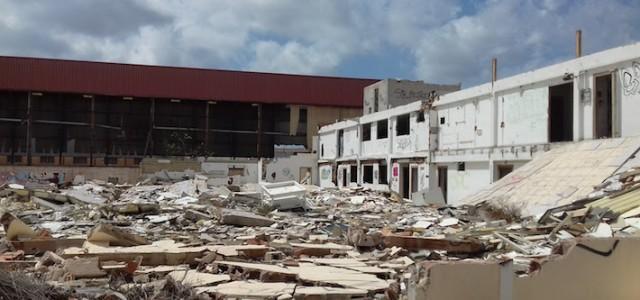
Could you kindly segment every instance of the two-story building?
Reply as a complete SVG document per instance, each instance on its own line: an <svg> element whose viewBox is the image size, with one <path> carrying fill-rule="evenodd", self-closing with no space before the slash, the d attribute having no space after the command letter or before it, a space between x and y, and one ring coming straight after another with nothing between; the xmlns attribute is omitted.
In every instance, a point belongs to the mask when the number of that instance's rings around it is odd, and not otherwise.
<svg viewBox="0 0 640 300"><path fill-rule="evenodd" d="M456 204L462 199L504 176L529 161L533 156L559 143L593 139L640 135L640 120L636 116L640 111L640 43L611 49L455 92L441 93L428 111L425 105L426 99L378 112L365 115L350 123L351 131L355 127L361 134L356 141L360 143L349 147L361 150L350 156L351 169L360 170L362 176L351 176L351 182L399 192L404 198L410 198L413 192L440 187L448 203ZM389 126L387 141L380 137L379 125L384 118ZM320 129L320 145L326 145L331 126ZM383 171L387 171L389 180L380 180L381 158L390 168L381 167ZM321 161L326 167L333 159L321 156ZM329 181L322 181L323 186L331 185Z"/></svg>

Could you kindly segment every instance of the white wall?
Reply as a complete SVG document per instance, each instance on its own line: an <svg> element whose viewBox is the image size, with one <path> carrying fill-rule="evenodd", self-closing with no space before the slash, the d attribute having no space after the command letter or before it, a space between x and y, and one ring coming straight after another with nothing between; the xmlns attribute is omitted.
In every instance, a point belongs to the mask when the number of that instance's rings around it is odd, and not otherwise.
<svg viewBox="0 0 640 300"><path fill-rule="evenodd" d="M378 121L371 122L371 139L368 141L363 141L362 143L361 156L364 157L372 155L384 155L388 154L390 149L391 130L388 122L387 124L387 138L379 139L377 133L378 125Z"/></svg>
<svg viewBox="0 0 640 300"><path fill-rule="evenodd" d="M620 108L622 124L621 132L622 136L633 136L640 135L640 59L636 61L626 63L619 71L617 76L613 77L618 79L618 88L621 99L621 103Z"/></svg>
<svg viewBox="0 0 640 300"><path fill-rule="evenodd" d="M429 147L429 113L424 113L424 122L417 122L417 119L419 112L410 112L410 130L408 135L404 135L398 136L396 131L398 116L392 116L391 121L392 126L390 133L392 136L392 154L404 154L419 151L428 151Z"/></svg>
<svg viewBox="0 0 640 300"><path fill-rule="evenodd" d="M360 138L358 132L358 126L352 126L354 127L344 128L344 140L343 157L348 157L355 156L359 155L360 142Z"/></svg>
<svg viewBox="0 0 640 300"><path fill-rule="evenodd" d="M331 131L326 133L321 133L319 136L319 147L320 159L324 159L327 160L332 159L336 159L337 155L337 131Z"/></svg>
<svg viewBox="0 0 640 300"><path fill-rule="evenodd" d="M325 188L334 187L336 186L333 181L333 166L330 164L323 164L318 167L319 179L320 187Z"/></svg>
<svg viewBox="0 0 640 300"><path fill-rule="evenodd" d="M491 117L492 104L492 98L484 97L484 98L461 102L448 105L438 109L437 114L438 119L436 123L439 127L438 136L439 143L438 148L443 150L448 149L461 149L477 147L488 147L492 145L491 135L493 128ZM444 118L444 124L440 124L441 118Z"/></svg>
<svg viewBox="0 0 640 300"><path fill-rule="evenodd" d="M259 171L258 162L226 162L222 161L220 162L202 162L201 165L202 172L208 176L210 184L227 184L229 177L233 177L233 185L241 185L247 183L258 183L260 176ZM242 175L229 176L229 169L242 169Z"/></svg>
<svg viewBox="0 0 640 300"><path fill-rule="evenodd" d="M266 172L264 180L268 182L274 182L289 181L291 180L300 182L300 180L304 178L306 174L300 174L301 168L311 168L311 184L319 184L317 161L317 157L315 153L298 153L291 156L271 159L267 160L263 160L263 167ZM274 179L272 175L276 175ZM303 169L304 172L307 169Z"/></svg>
<svg viewBox="0 0 640 300"><path fill-rule="evenodd" d="M548 86L545 85L540 87L528 89L519 89L506 92L496 95L498 102L497 119L496 119L498 131L497 140L498 146L533 144L547 143L548 127Z"/></svg>
<svg viewBox="0 0 640 300"><path fill-rule="evenodd" d="M488 162L465 162L465 171L457 171L457 163L446 164L448 168L447 171L448 176L447 199L448 204L457 205L462 198L478 191L482 188L491 183L491 176Z"/></svg>

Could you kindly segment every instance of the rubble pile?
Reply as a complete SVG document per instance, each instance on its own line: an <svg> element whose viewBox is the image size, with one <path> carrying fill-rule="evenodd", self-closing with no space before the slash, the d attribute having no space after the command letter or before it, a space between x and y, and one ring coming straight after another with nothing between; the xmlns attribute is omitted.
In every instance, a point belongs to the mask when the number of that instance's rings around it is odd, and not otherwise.
<svg viewBox="0 0 640 300"><path fill-rule="evenodd" d="M425 261L491 260L499 261L513 260L516 273L526 276L542 268L545 259L562 254L563 241L584 236L634 235L640 224L638 220L640 201L627 199L626 195L640 192L640 170L633 169L608 179L588 197L571 205L552 209L539 218L520 219L514 214L481 204L467 207L418 206L394 193L378 192L363 188L327 189L290 183L235 186L214 186L207 184L207 177L195 175L190 179L174 182L145 181L134 185L118 185L96 181L81 182L65 188L44 184L19 185L10 184L0 187L2 236L0 247L0 266L5 271L0 279L0 292L4 298L36 299L72 297L94 299L179 299L241 298L287 299L330 298L405 298L415 263ZM19 278L25 290L18 290L12 278Z"/></svg>

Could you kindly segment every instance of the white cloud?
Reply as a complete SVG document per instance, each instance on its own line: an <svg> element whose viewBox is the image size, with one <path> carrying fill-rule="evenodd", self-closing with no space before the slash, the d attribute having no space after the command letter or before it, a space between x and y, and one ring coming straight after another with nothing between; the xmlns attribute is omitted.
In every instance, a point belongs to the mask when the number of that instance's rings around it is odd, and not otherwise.
<svg viewBox="0 0 640 300"><path fill-rule="evenodd" d="M0 0L0 55L39 56L152 64L241 69L281 72L334 75L343 65L356 66L363 63L387 65L396 63L415 66L403 77L438 82L462 82L467 86L489 80L489 61L495 55L499 60L499 73L501 77L569 58L573 55L573 35L575 29L582 28L587 53L639 40L640 2L627 0L598 1L594 0L487 0L480 2L457 0L448 1L430 0L216 0L207 1L161 0L70 0L61 5L55 1ZM376 57L393 62L361 61L361 57ZM394 57L385 53L410 53L405 57ZM366 77L386 77L382 74L372 74Z"/></svg>
<svg viewBox="0 0 640 300"><path fill-rule="evenodd" d="M340 55L316 45L304 46L297 42L288 42L283 45L272 41L260 41L255 44L255 60L249 64L249 69L254 70L277 72L283 72L300 74L323 73L328 73L337 67L340 62Z"/></svg>
<svg viewBox="0 0 640 300"><path fill-rule="evenodd" d="M598 1L594 0L580 1L545 1L540 3L533 0L511 1L502 1L492 0L483 5L476 14L452 19L441 26L433 27L423 31L419 43L412 49L416 59L415 75L427 81L444 82L453 82L462 81L466 86L490 81L490 61L492 57L498 57L499 77L504 77L574 57L574 31L582 28L583 34L584 53L591 53L639 40L640 36L636 29L640 24L640 3L636 1Z"/></svg>

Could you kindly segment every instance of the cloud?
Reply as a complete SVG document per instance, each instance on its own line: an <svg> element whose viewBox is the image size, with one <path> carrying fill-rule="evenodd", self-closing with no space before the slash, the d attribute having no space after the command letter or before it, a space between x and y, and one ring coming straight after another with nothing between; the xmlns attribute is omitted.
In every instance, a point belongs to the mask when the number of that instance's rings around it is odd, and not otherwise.
<svg viewBox="0 0 640 300"><path fill-rule="evenodd" d="M433 27L424 31L417 46L412 49L416 60L415 76L428 81L443 82L463 82L467 86L490 81L490 61L492 57L498 57L499 77L504 77L572 58L574 54L574 33L576 29L583 29L583 53L591 53L640 40L640 34L634 28L640 27L640 4L636 1L542 1L527 0L519 1L487 1L474 15L464 15L450 20L441 26Z"/></svg>
<svg viewBox="0 0 640 300"><path fill-rule="evenodd" d="M259 41L254 45L255 49L255 59L250 64L248 69L275 72L301 74L324 73L329 73L339 65L340 61L340 55L327 49L323 49L322 46L313 45L305 46L297 42L289 42L282 44L272 41Z"/></svg>
<svg viewBox="0 0 640 300"><path fill-rule="evenodd" d="M499 78L570 58L573 54L573 36L575 29L582 27L585 53L589 53L639 40L640 2L628 0L599 1L595 0L486 0L482 1L460 0L445 1L433 0L214 0L206 1L162 0L68 0L62 5L56 1L0 0L0 55L36 56L151 64L205 67L293 73L348 76L352 74L367 77L382 78L390 76L382 66L403 65L401 77L443 83L461 82L466 86L488 81L490 77L490 58L497 57L499 61ZM365 74L357 69L374 70L374 74Z"/></svg>

